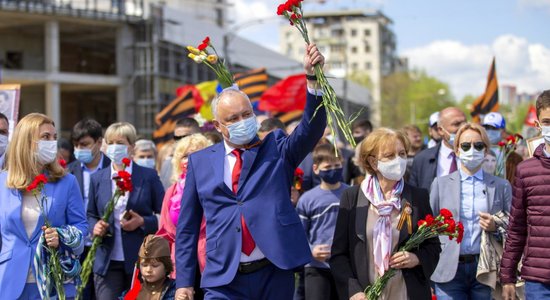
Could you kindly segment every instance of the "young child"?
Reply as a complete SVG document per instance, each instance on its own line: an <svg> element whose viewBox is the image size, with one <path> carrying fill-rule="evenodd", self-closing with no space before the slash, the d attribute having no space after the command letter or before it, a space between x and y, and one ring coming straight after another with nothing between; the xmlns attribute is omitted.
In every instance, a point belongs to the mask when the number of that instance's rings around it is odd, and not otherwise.
<svg viewBox="0 0 550 300"><path fill-rule="evenodd" d="M153 235L147 235L140 248L138 256L139 260L137 266L139 270L141 279L141 284L135 284L129 292L124 296L123 300L130 300L134 299L141 300L173 300L175 296L175 281L169 278L169 274L173 271L173 266L170 255L170 247L168 241L161 237Z"/></svg>
<svg viewBox="0 0 550 300"><path fill-rule="evenodd" d="M305 267L305 299L337 299L335 284L327 262L330 257L330 250L338 213L341 193L349 186L343 183L342 169L342 157L340 153L336 156L334 147L329 144L323 144L316 147L313 152L313 172L320 177L322 183L303 194L298 202L297 210L307 235L314 260Z"/></svg>

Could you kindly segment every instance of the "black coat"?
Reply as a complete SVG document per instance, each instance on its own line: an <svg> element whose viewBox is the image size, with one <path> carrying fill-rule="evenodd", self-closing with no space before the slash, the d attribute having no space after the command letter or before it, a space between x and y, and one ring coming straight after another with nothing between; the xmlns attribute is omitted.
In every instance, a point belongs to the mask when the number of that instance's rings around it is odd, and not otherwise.
<svg viewBox="0 0 550 300"><path fill-rule="evenodd" d="M417 154L414 158L412 166L410 170L409 179L407 182L412 186L424 189L429 191L432 183L437 174L438 161L439 151L442 145L441 146L441 142L434 147L423 150Z"/></svg>
<svg viewBox="0 0 550 300"><path fill-rule="evenodd" d="M348 299L355 294L363 291L369 285L366 228L367 217L370 204L364 193L360 191L360 186L352 186L342 194L332 247L330 262L331 271L336 282L339 299ZM430 284L430 277L437 265L441 251L439 239L435 237L424 242L418 249L411 252L417 255L421 264L411 269L403 269L402 271L407 289L408 297L416 300L431 299ZM429 202L429 194L424 190L405 184L402 194L403 198L410 202L413 211L412 215L413 233L417 230L417 221L432 213ZM398 247L402 247L409 237L406 224L400 232Z"/></svg>

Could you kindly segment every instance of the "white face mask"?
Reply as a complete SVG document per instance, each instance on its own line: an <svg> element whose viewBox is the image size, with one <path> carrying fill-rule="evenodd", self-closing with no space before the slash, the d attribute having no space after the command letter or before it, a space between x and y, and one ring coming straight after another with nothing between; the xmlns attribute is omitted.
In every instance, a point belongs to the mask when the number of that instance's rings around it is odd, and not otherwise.
<svg viewBox="0 0 550 300"><path fill-rule="evenodd" d="M478 151L480 150L475 150L473 146L466 152L461 149L459 151L459 158L462 164L469 170L474 170L478 167L484 162L485 156L485 152L484 150Z"/></svg>
<svg viewBox="0 0 550 300"><path fill-rule="evenodd" d="M0 135L0 156L2 156L5 152L7 148L8 142L8 136L4 135Z"/></svg>
<svg viewBox="0 0 550 300"><path fill-rule="evenodd" d="M112 144L107 146L106 154L108 158L116 164L121 164L123 159L127 157L128 155L128 146L121 144Z"/></svg>
<svg viewBox="0 0 550 300"><path fill-rule="evenodd" d="M379 161L377 166L378 170L385 179L396 181L402 179L406 171L407 163L407 159L402 158L398 155L395 159L388 161Z"/></svg>
<svg viewBox="0 0 550 300"><path fill-rule="evenodd" d="M140 166L153 169L155 168L155 159L151 158L138 158L140 159L136 159L136 163Z"/></svg>
<svg viewBox="0 0 550 300"><path fill-rule="evenodd" d="M550 144L550 126L543 126L541 125L542 132L541 133L545 140L546 144Z"/></svg>
<svg viewBox="0 0 550 300"><path fill-rule="evenodd" d="M51 141L41 140L38 143L37 159L40 164L45 165L51 163L56 160L57 154L57 141L55 140Z"/></svg>

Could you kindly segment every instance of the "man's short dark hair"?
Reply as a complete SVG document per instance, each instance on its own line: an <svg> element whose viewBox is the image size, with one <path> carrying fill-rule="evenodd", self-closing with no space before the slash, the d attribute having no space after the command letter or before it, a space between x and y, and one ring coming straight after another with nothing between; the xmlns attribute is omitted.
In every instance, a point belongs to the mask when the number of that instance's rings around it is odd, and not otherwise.
<svg viewBox="0 0 550 300"><path fill-rule="evenodd" d="M333 145L329 143L325 144L321 144L317 145L313 151L313 162L316 166L324 162L330 162L328 163L336 162L340 162L342 161L342 157L341 153L337 149L335 152L335 149ZM338 156L336 156L336 151L338 151Z"/></svg>
<svg viewBox="0 0 550 300"><path fill-rule="evenodd" d="M367 119L361 119L353 122L352 126L352 130L356 129L357 128L361 128L366 131L371 132L372 132L373 128L372 123Z"/></svg>
<svg viewBox="0 0 550 300"><path fill-rule="evenodd" d="M537 119L540 115L540 112L545 109L550 108L550 90L545 90L539 95L536 101L536 109Z"/></svg>
<svg viewBox="0 0 550 300"><path fill-rule="evenodd" d="M261 132L269 132L278 128L284 131L286 130L285 126L283 122L277 118L269 118L262 121L260 127L258 131Z"/></svg>
<svg viewBox="0 0 550 300"><path fill-rule="evenodd" d="M200 131L200 127L198 122L193 118L181 118L183 119L178 119L176 122L175 128L177 128L184 127L194 129L192 130L196 133L199 133Z"/></svg>
<svg viewBox="0 0 550 300"><path fill-rule="evenodd" d="M89 135L94 141L96 141L103 136L102 125L94 119L86 118L75 124L72 130L71 135L71 141L74 143L78 142L81 139Z"/></svg>
<svg viewBox="0 0 550 300"><path fill-rule="evenodd" d="M8 119L4 114L0 112L0 119L4 119L6 122L7 123L9 124L9 120Z"/></svg>

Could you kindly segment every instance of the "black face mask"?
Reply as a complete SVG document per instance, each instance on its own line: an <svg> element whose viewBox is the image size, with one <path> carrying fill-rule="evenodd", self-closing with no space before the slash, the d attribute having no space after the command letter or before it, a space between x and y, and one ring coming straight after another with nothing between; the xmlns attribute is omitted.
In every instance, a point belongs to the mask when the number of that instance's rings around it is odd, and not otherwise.
<svg viewBox="0 0 550 300"><path fill-rule="evenodd" d="M355 136L353 137L356 144L357 145L358 145L362 142L365 137L363 136Z"/></svg>
<svg viewBox="0 0 550 300"><path fill-rule="evenodd" d="M343 181L343 177L342 174L343 168L334 168L336 169L324 170L319 171L319 177L325 182L329 184L334 184Z"/></svg>

